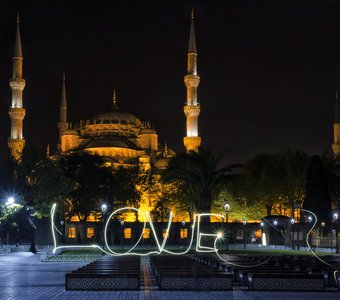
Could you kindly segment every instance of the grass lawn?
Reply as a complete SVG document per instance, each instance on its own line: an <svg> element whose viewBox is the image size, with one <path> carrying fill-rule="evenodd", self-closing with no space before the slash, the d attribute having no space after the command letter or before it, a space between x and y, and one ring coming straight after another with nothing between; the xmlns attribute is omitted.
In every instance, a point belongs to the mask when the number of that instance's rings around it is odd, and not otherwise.
<svg viewBox="0 0 340 300"><path fill-rule="evenodd" d="M313 253L309 251L289 250L290 249L285 250L273 249L266 249L262 250L256 249L234 249L229 251L229 254L258 254L279 255L313 255ZM314 251L315 254L321 257L322 256L337 255L339 256L340 254L325 252L320 252ZM224 253L220 251L219 251L219 253Z"/></svg>

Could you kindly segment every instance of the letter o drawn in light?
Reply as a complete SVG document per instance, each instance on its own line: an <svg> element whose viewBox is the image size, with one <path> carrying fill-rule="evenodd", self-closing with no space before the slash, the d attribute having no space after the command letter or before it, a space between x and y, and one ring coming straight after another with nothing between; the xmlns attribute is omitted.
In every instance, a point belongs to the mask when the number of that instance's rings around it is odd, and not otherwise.
<svg viewBox="0 0 340 300"><path fill-rule="evenodd" d="M147 219L144 213L138 209L137 208L129 207L124 207L119 209L118 209L111 213L107 220L106 224L105 225L104 234L105 244L108 250L113 254L118 256L123 255L125 255L129 253L138 245L141 240L143 236L144 230L146 227L146 219ZM131 210L136 211L136 212L141 214L143 218L144 222L143 225L143 229L139 238L135 244L127 251L122 253L118 253L114 251L109 247L107 239L107 234L108 224L110 223L111 219L115 214L125 210ZM132 253L130 254L135 254L133 253Z"/></svg>

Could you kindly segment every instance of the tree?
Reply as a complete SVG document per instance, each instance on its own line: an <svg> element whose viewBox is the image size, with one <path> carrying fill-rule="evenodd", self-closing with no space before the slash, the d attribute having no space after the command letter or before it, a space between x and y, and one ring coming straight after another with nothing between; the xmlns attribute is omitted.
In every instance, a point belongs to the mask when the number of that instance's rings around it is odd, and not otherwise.
<svg viewBox="0 0 340 300"><path fill-rule="evenodd" d="M150 171L142 169L138 166L133 166L129 167L120 167L114 172L113 177L113 197L116 205L133 207L138 209L140 206L143 199L143 194L147 193L151 186L152 186L153 178ZM138 212L134 211L136 221L138 222L139 220Z"/></svg>
<svg viewBox="0 0 340 300"><path fill-rule="evenodd" d="M195 199L192 193L192 187L185 182L178 180L173 180L175 181L165 183L160 180L157 183L157 187L152 196L156 200L154 204L154 208L151 212L153 219L163 222L168 221L170 211L173 212L175 217L181 217L185 218L187 213L189 214L190 223L193 218L193 214L196 209L193 199Z"/></svg>
<svg viewBox="0 0 340 300"><path fill-rule="evenodd" d="M61 168L64 172L65 176L73 187L72 191L69 193L69 197L67 201L68 211L69 217L76 215L81 222L85 222L90 215L97 212L102 201L105 198L110 187L110 182L112 182L112 170L104 165L102 157L81 152L82 153L75 153L68 155L62 156L60 160Z"/></svg>
<svg viewBox="0 0 340 300"><path fill-rule="evenodd" d="M28 225L29 223L31 241L29 251L35 254L37 251L35 247L35 237L36 225L34 220L36 213L33 207L35 199L34 198L34 192L35 182L33 176L38 164L43 158L42 154L35 149L30 147L26 147L23 152L22 161L21 163L15 165L13 171L14 184L16 192L16 197L18 201L22 206L20 215L27 220Z"/></svg>
<svg viewBox="0 0 340 300"><path fill-rule="evenodd" d="M291 208L296 204L301 204L304 198L305 193L306 173L309 158L302 150L287 150L272 154L259 154L252 159L246 162L242 172L242 176L237 183L240 190L240 198L245 198L248 207L266 208L266 215L276 214L279 215L285 215L290 214Z"/></svg>
<svg viewBox="0 0 340 300"><path fill-rule="evenodd" d="M200 153L190 152L187 154L180 154L174 158L169 163L169 167L163 174L165 181L178 180L182 180L194 188L198 194L197 208L200 213L208 213L211 211L212 201L212 191L220 182L229 180L234 177L233 170L240 165L232 165L220 168L218 167L222 156L221 153L214 153L209 149L202 149Z"/></svg>
<svg viewBox="0 0 340 300"><path fill-rule="evenodd" d="M73 190L74 186L69 178L66 177L61 167L59 160L46 158L40 161L32 173L30 180L33 182L32 189L32 202L31 204L34 208L38 217L45 217L49 216L51 207L52 207L53 203L57 203L59 207L64 207L64 203L68 197L68 196ZM61 216L64 216L64 209L61 209Z"/></svg>
<svg viewBox="0 0 340 300"><path fill-rule="evenodd" d="M310 160L310 163L307 174L306 191L306 196L303 205L304 208L313 212L317 215L318 219L322 221L330 221L332 214L332 210L330 198L328 189L328 185L327 178L324 166L323 167L320 157L317 155L313 155Z"/></svg>

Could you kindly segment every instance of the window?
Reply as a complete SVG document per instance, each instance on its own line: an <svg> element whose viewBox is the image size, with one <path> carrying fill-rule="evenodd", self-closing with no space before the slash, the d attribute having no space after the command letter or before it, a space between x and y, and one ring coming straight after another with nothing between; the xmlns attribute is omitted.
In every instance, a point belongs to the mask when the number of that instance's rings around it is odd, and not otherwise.
<svg viewBox="0 0 340 300"><path fill-rule="evenodd" d="M87 238L89 238L90 240L90 238L94 237L94 228L90 227L88 227L87 230Z"/></svg>
<svg viewBox="0 0 340 300"><path fill-rule="evenodd" d="M76 238L76 231L75 227L71 227L70 226L69 231L68 237L71 238Z"/></svg>
<svg viewBox="0 0 340 300"><path fill-rule="evenodd" d="M145 239L149 239L150 237L150 228L145 228L143 232L143 238Z"/></svg>
<svg viewBox="0 0 340 300"><path fill-rule="evenodd" d="M184 239L188 238L188 229L184 228L181 228L180 231L180 239Z"/></svg>
<svg viewBox="0 0 340 300"><path fill-rule="evenodd" d="M126 239L130 239L131 237L131 228L124 228L124 238Z"/></svg>
<svg viewBox="0 0 340 300"><path fill-rule="evenodd" d="M168 230L167 229L163 229L162 232L163 238L168 238L169 237Z"/></svg>

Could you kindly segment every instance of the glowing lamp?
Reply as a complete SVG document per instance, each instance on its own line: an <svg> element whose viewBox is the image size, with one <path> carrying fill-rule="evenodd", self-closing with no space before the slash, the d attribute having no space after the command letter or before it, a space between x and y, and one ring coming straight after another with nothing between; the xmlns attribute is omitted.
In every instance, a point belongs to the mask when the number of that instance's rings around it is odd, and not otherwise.
<svg viewBox="0 0 340 300"><path fill-rule="evenodd" d="M231 208L230 204L226 203L225 203L223 207L225 212L228 213L229 212Z"/></svg>
<svg viewBox="0 0 340 300"><path fill-rule="evenodd" d="M107 211L107 205L106 204L102 204L101 207L101 209L102 213L106 213Z"/></svg>
<svg viewBox="0 0 340 300"><path fill-rule="evenodd" d="M12 196L8 198L6 204L9 205L13 205L15 202L14 196L13 198Z"/></svg>

